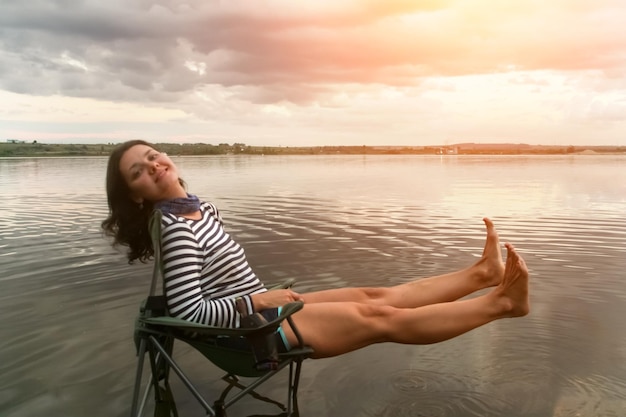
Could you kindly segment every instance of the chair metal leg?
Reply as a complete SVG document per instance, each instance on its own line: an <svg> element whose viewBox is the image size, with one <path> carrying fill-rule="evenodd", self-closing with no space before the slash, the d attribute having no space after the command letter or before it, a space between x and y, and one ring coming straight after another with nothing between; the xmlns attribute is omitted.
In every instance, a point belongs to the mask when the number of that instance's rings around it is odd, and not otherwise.
<svg viewBox="0 0 626 417"><path fill-rule="evenodd" d="M228 402L225 403L225 407L227 408L229 407L241 398L249 393L275 375L285 367L288 363L283 363L278 365L280 366L276 369L268 372L262 376L258 378L244 389L231 398Z"/></svg>
<svg viewBox="0 0 626 417"><path fill-rule="evenodd" d="M302 359L297 359L297 360L290 362L289 376L288 395L288 399L287 416L292 416L294 412L298 413L298 406L297 397L298 393L299 381L301 373Z"/></svg>
<svg viewBox="0 0 626 417"><path fill-rule="evenodd" d="M146 405L153 386L153 377L150 373L148 383L144 392L144 394L141 402L139 406L139 409L136 415L132 416L135 417L139 417L143 416L144 409Z"/></svg>
<svg viewBox="0 0 626 417"><path fill-rule="evenodd" d="M195 387L176 363L172 359L167 353L154 336L149 336L149 338L154 347L160 352L163 357L196 399L205 409L209 416L215 416L215 412L211 406L207 402Z"/></svg>
<svg viewBox="0 0 626 417"><path fill-rule="evenodd" d="M294 377L293 360L289 365L288 387L287 409L287 416L290 416L292 411L293 389L294 381Z"/></svg>
<svg viewBox="0 0 626 417"><path fill-rule="evenodd" d="M235 375L231 374L228 374L221 378L224 381L228 383L228 385L222 392L220 399L216 400L215 404L223 404L230 392L233 388L237 388L242 391L246 390L244 395L249 395L254 398L261 401L276 405L284 411L288 410L287 409L284 404L260 394L243 383L239 382L239 378ZM229 405L233 404L232 400ZM238 396L241 398L241 395Z"/></svg>
<svg viewBox="0 0 626 417"><path fill-rule="evenodd" d="M139 417L143 416L144 410L151 392L155 383L152 372L149 374L147 384L140 402L139 400L139 396L141 389L141 385L143 373L143 368L145 361L145 356L147 348L147 343L145 339L140 340L138 352L138 362L135 381L135 384L133 392L133 400L131 408L131 417ZM158 364L160 360L160 354L157 352L155 359L150 361L151 368L154 370L159 365L154 366L154 362ZM158 386L158 381L156 383Z"/></svg>
<svg viewBox="0 0 626 417"><path fill-rule="evenodd" d="M162 378L156 377L154 376L163 365L163 360L160 352L154 352L153 350L149 352L150 354L150 363L152 371L148 376L148 381L141 401L139 405L139 409L132 417L142 417L144 414L144 409L148 402L149 397L153 389L155 390L154 396L155 400L155 407L160 407L157 403L165 400L168 401L172 401L172 398L164 398L164 396L171 395L171 390L169 384L169 371L165 370ZM168 417L178 417L178 413L175 406L168 408ZM161 379L163 379L163 387L161 387ZM156 415L162 415L155 410Z"/></svg>
<svg viewBox="0 0 626 417"><path fill-rule="evenodd" d="M298 407L298 398L297 400L298 393L299 383L300 379L303 360L304 359L300 358L296 360L296 366L295 375L294 379L293 386L290 386L291 395L293 407L289 412L290 417L293 411L298 412L299 408Z"/></svg>
<svg viewBox="0 0 626 417"><path fill-rule="evenodd" d="M133 392L133 397L131 409L131 417L136 417L140 414L137 414L137 410L139 394L141 387L141 381L142 377L144 360L145 360L146 343L145 339L142 338L140 342L138 354L138 362L135 381L135 384Z"/></svg>
<svg viewBox="0 0 626 417"><path fill-rule="evenodd" d="M299 415L297 397L303 357L297 357L291 360L282 361L277 369L269 371L246 386L235 381L212 406L211 406L171 356L173 339L157 337L153 334L141 339L139 346L139 357L131 411L131 417L141 417L152 389L154 390L156 404L162 406L161 401L170 401L169 376L170 369L174 371L186 387L206 411L206 416L213 417L225 416L228 408L247 395L251 395L256 398L276 404L287 413L283 415L293 417ZM270 400L259 395L254 390L269 379L284 369L289 364L287 407L275 401ZM141 389L141 384L146 352L150 357L151 374L141 404L139 404L139 397ZM226 401L226 396L233 385L241 390Z"/></svg>

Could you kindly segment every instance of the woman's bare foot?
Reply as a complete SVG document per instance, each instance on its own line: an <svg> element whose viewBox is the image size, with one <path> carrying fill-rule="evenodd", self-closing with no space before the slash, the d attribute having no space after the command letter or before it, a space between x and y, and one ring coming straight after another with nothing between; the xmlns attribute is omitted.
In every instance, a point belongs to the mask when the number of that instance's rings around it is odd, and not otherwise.
<svg viewBox="0 0 626 417"><path fill-rule="evenodd" d="M528 287L529 275L527 267L524 260L510 243L506 243L507 255L506 265L502 282L493 290L498 299L498 304L503 308L502 313L502 317L520 317L529 314L529 304Z"/></svg>
<svg viewBox="0 0 626 417"><path fill-rule="evenodd" d="M498 234L493 223L490 219L485 217L483 220L487 229L487 235L484 250L481 258L474 266L478 274L477 275L484 288L485 287L495 286L501 283L505 270L505 266L502 257Z"/></svg>

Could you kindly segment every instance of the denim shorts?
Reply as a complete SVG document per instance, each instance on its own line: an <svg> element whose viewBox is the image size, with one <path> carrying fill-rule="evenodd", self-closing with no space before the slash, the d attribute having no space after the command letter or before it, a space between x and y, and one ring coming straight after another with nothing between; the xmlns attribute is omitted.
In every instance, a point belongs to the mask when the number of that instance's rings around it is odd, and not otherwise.
<svg viewBox="0 0 626 417"><path fill-rule="evenodd" d="M279 326L275 334L276 336L277 348L279 353L285 353L291 350L291 347L281 326ZM273 320L277 318L281 313L282 307L273 308L260 311L260 313L268 322Z"/></svg>
<svg viewBox="0 0 626 417"><path fill-rule="evenodd" d="M245 337L239 337L219 336L216 340L218 345L231 349L244 350L251 350L251 346ZM291 347L281 327L278 327L275 333L276 346L278 353L285 353L291 350ZM271 321L275 319L280 315L281 307L276 308L266 309L259 312L267 321Z"/></svg>

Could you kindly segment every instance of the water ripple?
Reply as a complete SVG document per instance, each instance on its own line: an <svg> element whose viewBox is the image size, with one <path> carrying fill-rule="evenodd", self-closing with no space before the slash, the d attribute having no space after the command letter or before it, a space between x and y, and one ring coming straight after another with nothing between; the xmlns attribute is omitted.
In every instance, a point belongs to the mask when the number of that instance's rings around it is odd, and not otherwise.
<svg viewBox="0 0 626 417"><path fill-rule="evenodd" d="M307 361L300 396L302 415L574 417L578 416L621 417L626 407L626 333L622 332L626 308L626 288L623 284L626 254L626 203L620 181L608 181L623 176L623 160L587 158L583 164L563 163L562 159L418 158L224 158L181 159L192 190L218 204L228 230L244 247L255 272L268 283L296 277L298 292L359 285L388 286L465 267L481 255L484 242L483 215L491 215L504 241L512 241L526 259L532 274L531 315L523 320L496 322L451 341L433 346L403 347L376 346L330 361ZM0 161L4 213L0 221L0 303L4 324L0 325L0 415L12 417L105 415L127 416L135 360L132 342L132 321L149 285L151 265L127 266L123 254L111 248L98 228L106 213L103 185L105 159ZM221 375L211 369L198 372L209 388ZM243 408L230 414L241 417L257 410ZM282 381L269 384L269 391L277 391ZM571 181L573 169L585 171ZM191 410L184 400L181 414Z"/></svg>

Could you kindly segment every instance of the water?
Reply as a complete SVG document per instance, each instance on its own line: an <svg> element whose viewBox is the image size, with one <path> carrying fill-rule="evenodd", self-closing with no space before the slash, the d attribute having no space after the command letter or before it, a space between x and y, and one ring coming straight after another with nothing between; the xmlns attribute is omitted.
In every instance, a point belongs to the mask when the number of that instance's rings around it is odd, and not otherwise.
<svg viewBox="0 0 626 417"><path fill-rule="evenodd" d="M525 257L532 273L531 314L527 318L495 322L448 342L428 346L376 345L341 357L305 362L299 395L301 416L626 416L626 228L626 156L579 156L303 156L269 157L232 156L175 158L191 191L218 204L230 232L242 243L257 274L269 284L294 276L298 281L296 288L300 292L351 285L392 285L466 266L477 259L482 249L484 235L481 217L490 216L495 221L503 241L512 241ZM128 416L135 361L131 335L138 304L148 290L151 265L127 265L122 253L111 248L100 232L99 224L106 214L104 187L105 158L0 159L0 191L3 208L0 220L0 411L1 417L68 416ZM183 348L177 352L182 364L193 365L191 375L205 391L218 394L221 374L194 352ZM248 399L228 413L231 417L279 413L273 406ZM201 415L200 408L174 383L181 416ZM267 395L282 400L283 376L261 390Z"/></svg>

